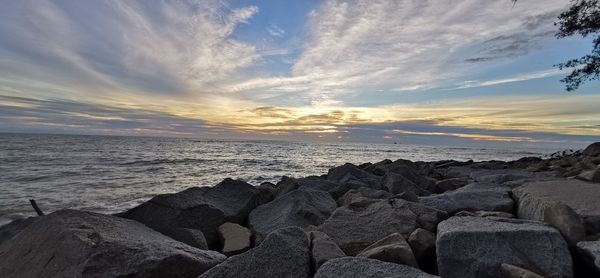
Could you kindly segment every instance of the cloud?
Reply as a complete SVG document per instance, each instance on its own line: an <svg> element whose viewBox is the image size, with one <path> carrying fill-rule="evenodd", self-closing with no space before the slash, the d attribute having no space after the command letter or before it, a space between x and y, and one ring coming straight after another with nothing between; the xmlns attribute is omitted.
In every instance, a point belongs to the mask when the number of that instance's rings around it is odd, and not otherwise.
<svg viewBox="0 0 600 278"><path fill-rule="evenodd" d="M538 71L515 75L510 77L492 80L480 81L465 81L457 87L449 89L451 90L458 89L473 88L491 86L509 83L525 81L535 79L545 78L553 76L561 75L566 74L558 69L552 69L548 70Z"/></svg>
<svg viewBox="0 0 600 278"><path fill-rule="evenodd" d="M255 46L238 41L231 36L238 25L246 23L259 10L255 5L232 10L220 1L98 1L86 2L74 1L58 2L25 0L6 2L0 12L0 54L3 60L0 64L0 71L4 76L27 80L51 80L56 85L67 86L74 90L106 95L124 93L177 95L207 90L231 78L240 70L252 65L259 57Z"/></svg>
<svg viewBox="0 0 600 278"><path fill-rule="evenodd" d="M501 56L505 57L525 54L555 29L551 21L556 12L566 5L563 0L542 1L525 1L512 10L510 1L479 1L475 0L453 1L387 1L383 0L367 1L333 1L326 2L309 14L309 35L302 52L293 65L289 76L257 77L232 84L225 90L234 92L249 91L258 93L266 91L289 96L293 92L301 102L319 105L333 101L343 102L345 97L384 90L395 91L424 90L456 82L481 67L464 61L486 62ZM478 57L472 57L473 53L478 53Z"/></svg>
<svg viewBox="0 0 600 278"><path fill-rule="evenodd" d="M283 37L285 34L286 33L285 30L281 29L281 28L274 24L273 24L266 28L268 33L272 36L277 37Z"/></svg>

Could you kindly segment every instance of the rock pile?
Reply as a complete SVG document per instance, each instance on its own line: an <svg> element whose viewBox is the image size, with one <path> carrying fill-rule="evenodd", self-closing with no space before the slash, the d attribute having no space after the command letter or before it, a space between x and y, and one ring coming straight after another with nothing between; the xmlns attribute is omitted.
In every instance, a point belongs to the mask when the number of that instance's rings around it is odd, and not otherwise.
<svg viewBox="0 0 600 278"><path fill-rule="evenodd" d="M254 186L239 180L226 179L214 187L195 187L178 193L161 195L116 216L73 210L58 211L45 216L16 221L0 228L0 277L327 277L600 277L600 143L594 143L583 151L555 155L548 159L524 158L511 162L493 161L478 162L460 161L413 162L405 160L387 160L359 165L347 164L331 169L326 175L297 178L284 177L279 183Z"/></svg>

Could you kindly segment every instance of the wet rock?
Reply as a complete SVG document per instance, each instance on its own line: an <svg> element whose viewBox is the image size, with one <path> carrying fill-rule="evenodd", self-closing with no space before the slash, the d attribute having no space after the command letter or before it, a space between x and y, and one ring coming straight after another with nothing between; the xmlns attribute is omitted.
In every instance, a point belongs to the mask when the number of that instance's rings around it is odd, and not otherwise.
<svg viewBox="0 0 600 278"><path fill-rule="evenodd" d="M600 156L600 142L596 142L586 147L582 153L583 155L595 157L596 156Z"/></svg>
<svg viewBox="0 0 600 278"><path fill-rule="evenodd" d="M205 238L203 234L200 230L185 228L174 228L170 234L171 237L176 240L184 243L196 248L203 250L207 250L208 246Z"/></svg>
<svg viewBox="0 0 600 278"><path fill-rule="evenodd" d="M584 260L588 263L590 267L595 270L597 275L600 275L600 241L582 241L577 244L577 249L583 256Z"/></svg>
<svg viewBox="0 0 600 278"><path fill-rule="evenodd" d="M505 274L507 278L544 278L544 277L538 274L526 269L516 266L510 264L502 263L501 265L501 269L504 274Z"/></svg>
<svg viewBox="0 0 600 278"><path fill-rule="evenodd" d="M230 179L226 179L214 187L200 187L190 188L179 193L159 195L140 205L119 215L120 216L138 221L162 233L170 236L176 228L187 228L201 230L205 237L209 247L214 250L219 249L219 242L217 230L220 225L226 222L245 223L251 210L266 201L260 191L253 186L244 182Z"/></svg>
<svg viewBox="0 0 600 278"><path fill-rule="evenodd" d="M474 183L453 191L440 194L422 197L418 200L423 204L453 214L462 210L473 211L479 210L498 211L512 213L514 204L513 199L509 196L510 188L490 185L481 183Z"/></svg>
<svg viewBox="0 0 600 278"><path fill-rule="evenodd" d="M381 181L379 177L363 170L350 163L347 163L343 165L329 170L327 177L328 180L342 185L352 183L371 188L376 189L381 189Z"/></svg>
<svg viewBox="0 0 600 278"><path fill-rule="evenodd" d="M250 230L238 224L234 223L227 222L218 227L218 232L222 247L222 253L228 256L230 256L245 252L251 248L251 240L252 234Z"/></svg>
<svg viewBox="0 0 600 278"><path fill-rule="evenodd" d="M399 277L422 278L431 278L438 277L425 273L420 270L410 266L386 262L368 258L346 257L331 260L324 264L317 272L314 277L317 278L328 278L351 277L378 278L395 278Z"/></svg>
<svg viewBox="0 0 600 278"><path fill-rule="evenodd" d="M365 248L380 239L392 233L399 233L407 237L413 231L417 228L426 226L429 229L435 229L436 224L444 218L445 214L431 208L424 207L419 204L397 199L395 200L384 200L369 204L363 207L340 207L321 225L317 229L329 235L347 255L356 255Z"/></svg>
<svg viewBox="0 0 600 278"><path fill-rule="evenodd" d="M358 257L362 257L381 260L382 261L412 266L418 268L417 262L411 248L402 235L398 233L394 233L379 240L367 247L356 256Z"/></svg>
<svg viewBox="0 0 600 278"><path fill-rule="evenodd" d="M337 207L337 204L327 192L315 190L295 190L284 195L273 201L255 208L250 214L249 219L249 227L254 231L257 243L262 241L265 236L271 232L281 228L293 226L304 228L310 225L318 225L324 222Z"/></svg>
<svg viewBox="0 0 600 278"><path fill-rule="evenodd" d="M317 270L322 265L329 260L346 256L345 254L329 236L322 232L316 231L310 231L309 234L310 241L311 259L312 266L313 270Z"/></svg>
<svg viewBox="0 0 600 278"><path fill-rule="evenodd" d="M195 277L226 259L218 252L201 250L172 239L149 228L138 222L108 215L72 210L61 210L43 217L25 229L15 237L0 246L0 272L3 277L164 277Z"/></svg>
<svg viewBox="0 0 600 278"><path fill-rule="evenodd" d="M349 184L342 185L328 180L323 178L314 176L297 179L298 187L300 189L319 190L327 192L333 197L331 198L337 199L347 192L349 190L355 188L360 187L360 185Z"/></svg>
<svg viewBox="0 0 600 278"><path fill-rule="evenodd" d="M260 245L244 253L230 257L227 260L204 273L198 278L219 277L235 277L278 278L282 277L299 278L306 278L311 277L310 268L310 257L309 242L306 233L299 228L295 227L290 227L279 229L269 234Z"/></svg>
<svg viewBox="0 0 600 278"><path fill-rule="evenodd" d="M571 256L566 243L558 231L552 227L539 222L515 219L470 217L453 217L439 224L436 245L436 250L439 273L441 277L497 277L502 263L512 264L528 269L534 269L545 277L573 277Z"/></svg>
<svg viewBox="0 0 600 278"><path fill-rule="evenodd" d="M431 232L421 228L418 228L409 235L408 242L412 250L420 268L424 270L435 271L437 266L436 264L435 253L436 235Z"/></svg>
<svg viewBox="0 0 600 278"><path fill-rule="evenodd" d="M513 194L517 203L517 216L520 218L547 221L547 209L553 206L557 203L561 203L572 209L582 220L587 234L593 234L600 233L600 197L600 185L572 179L563 179L559 180L545 181L528 183L521 187L513 190ZM559 226L561 231L574 226L579 221L568 215L557 215L557 218L563 218L567 224L564 228ZM559 211L568 211L564 208Z"/></svg>
<svg viewBox="0 0 600 278"><path fill-rule="evenodd" d="M0 227L0 244L10 239L19 233L31 224L38 220L40 218L36 217L28 217L30 218L17 219L7 224Z"/></svg>

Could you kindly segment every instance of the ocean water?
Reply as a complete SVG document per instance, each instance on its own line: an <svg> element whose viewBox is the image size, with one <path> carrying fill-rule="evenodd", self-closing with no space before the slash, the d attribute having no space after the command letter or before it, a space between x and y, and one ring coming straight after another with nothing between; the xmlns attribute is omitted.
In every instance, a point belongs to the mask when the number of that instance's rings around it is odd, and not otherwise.
<svg viewBox="0 0 600 278"><path fill-rule="evenodd" d="M135 137L52 135L0 134L0 226L13 219L35 214L27 199L35 199L44 212L67 208L75 208L107 213L118 212L134 206L157 194L175 192L194 186L213 186L226 177L239 178L256 185L266 181L276 182L284 175L295 177L326 174L329 168L349 162L353 163L376 162L385 159L409 159L415 161L431 161L447 159L466 160L511 160L526 156L543 156L555 151L546 149L506 149L422 146L395 144L283 142L273 141L238 141Z"/></svg>

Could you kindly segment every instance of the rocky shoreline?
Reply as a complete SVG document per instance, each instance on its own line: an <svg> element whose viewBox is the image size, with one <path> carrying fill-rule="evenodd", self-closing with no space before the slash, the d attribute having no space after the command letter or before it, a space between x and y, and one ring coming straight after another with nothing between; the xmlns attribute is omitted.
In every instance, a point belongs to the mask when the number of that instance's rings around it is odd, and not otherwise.
<svg viewBox="0 0 600 278"><path fill-rule="evenodd" d="M48 215L15 221L0 228L0 277L404 277L600 277L600 143L594 143L581 152L559 155L546 159L528 157L513 161L458 161L414 162L406 160L387 160L359 165L346 164L329 170L325 175L300 178L284 178L276 184L266 183L256 186L238 180L226 179L214 187L194 187L178 193L159 195L132 209L113 216L76 210L61 210Z"/></svg>

